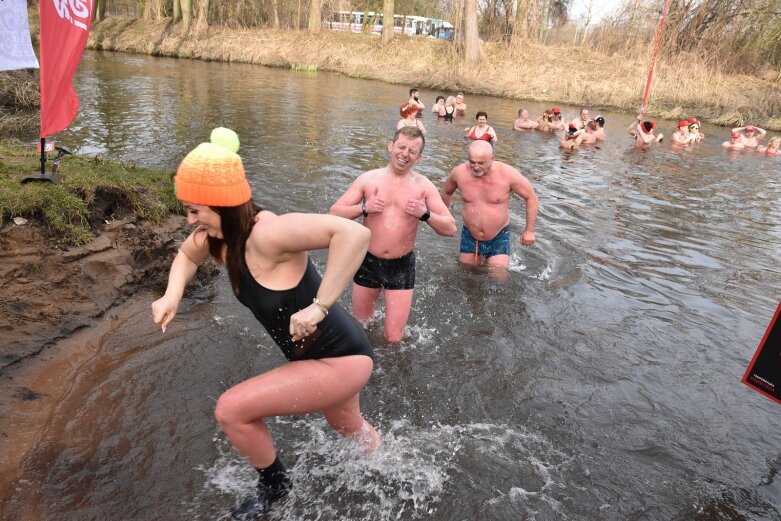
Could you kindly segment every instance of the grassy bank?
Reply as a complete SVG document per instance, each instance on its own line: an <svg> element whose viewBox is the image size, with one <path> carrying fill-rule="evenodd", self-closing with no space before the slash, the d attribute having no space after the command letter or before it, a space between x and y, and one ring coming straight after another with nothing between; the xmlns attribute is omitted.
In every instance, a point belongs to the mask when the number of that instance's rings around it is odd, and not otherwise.
<svg viewBox="0 0 781 521"><path fill-rule="evenodd" d="M516 99L616 109L636 114L640 105L647 74L649 55L606 55L578 47L544 46L532 43L521 46L493 43L483 44L481 69L477 75L467 74L460 65L460 59L450 43L420 38L396 37L388 46L382 46L379 38L365 35L326 32L314 36L305 32L211 27L182 36L181 25L173 25L166 21L149 22L120 18L109 18L93 26L89 44L90 48L166 56L251 63L311 71L332 71L354 77L429 88L445 92L463 91ZM744 75L727 75L709 70L702 58L693 54L659 59L647 114L673 119L693 115L712 123L729 126L753 123L768 129L781 130L781 83Z"/></svg>
<svg viewBox="0 0 781 521"><path fill-rule="evenodd" d="M40 168L39 155L33 146L0 142L0 226L5 225L13 217L36 219L46 224L57 241L69 245L86 244L94 238L93 230L97 222L110 220L128 213L158 224L168 215L175 212L182 213L183 209L175 198L171 172L155 170L105 161L97 157L93 158L69 156L62 160L60 171L63 182L59 186L46 182L19 183L23 178Z"/></svg>

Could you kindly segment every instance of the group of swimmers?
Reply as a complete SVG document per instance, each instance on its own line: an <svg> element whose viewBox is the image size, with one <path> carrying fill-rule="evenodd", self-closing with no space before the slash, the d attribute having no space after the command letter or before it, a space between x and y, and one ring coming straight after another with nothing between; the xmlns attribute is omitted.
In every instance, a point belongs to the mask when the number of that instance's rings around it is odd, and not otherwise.
<svg viewBox="0 0 781 521"><path fill-rule="evenodd" d="M509 262L509 202L514 192L526 201L526 223L519 242L527 246L534 243L538 201L531 183L516 168L496 160L490 142L475 139L468 148L468 161L452 169L441 190L412 168L421 159L426 142L422 129L409 124L397 129L387 147L390 158L386 166L362 173L329 209L329 215L299 213L276 215L254 202L239 153L239 136L227 128L214 129L210 142L201 144L184 157L174 177L176 196L184 205L194 231L185 239L172 263L165 295L152 303L152 319L164 332L174 319L186 287L200 265L209 257L226 267L234 296L254 314L289 362L231 387L218 398L214 414L227 438L258 472L257 486L232 511L233 519L252 520L288 494L292 482L276 451L266 418L320 412L334 429L370 453L380 444L380 438L373 426L362 417L359 395L373 371L373 348L361 323L372 317L376 300L384 292L385 306L384 335L389 342L400 342L410 313L415 282L415 243L419 227L425 223L441 236L455 236L458 228L449 208L452 195L459 189L463 199L463 224L458 259L467 265L485 264L493 271L505 272ZM309 257L309 250L329 250L322 278ZM352 315L342 308L337 301L352 279Z"/></svg>
<svg viewBox="0 0 781 521"><path fill-rule="evenodd" d="M578 149L582 145L596 144L606 139L605 128L605 118L600 115L590 119L589 108L582 108L578 117L567 123L559 107L554 106L535 119L531 119L528 110L520 109L513 125L515 131L539 130L545 132L561 132L560 148L568 150ZM781 155L781 136L772 137L766 147L759 143L767 135L764 129L751 125L733 128L730 141L725 141L722 146L733 150L751 149L771 157ZM639 115L626 130L634 139L636 148L648 148L664 140L662 132L656 133L657 125L654 120L644 120ZM684 146L701 142L706 137L700 130L700 121L693 116L680 121L671 136L671 142L676 146ZM466 108L463 93L446 98L438 95L431 111L445 122L452 122L454 116L464 116ZM416 126L425 132L425 128L420 120L424 106L419 100L419 91L414 88L410 90L410 100L400 107L401 120L397 123L397 129L406 126ZM464 137L474 140L484 140L494 145L499 141L494 129L488 123L488 114L480 110L475 116L476 124L465 129Z"/></svg>

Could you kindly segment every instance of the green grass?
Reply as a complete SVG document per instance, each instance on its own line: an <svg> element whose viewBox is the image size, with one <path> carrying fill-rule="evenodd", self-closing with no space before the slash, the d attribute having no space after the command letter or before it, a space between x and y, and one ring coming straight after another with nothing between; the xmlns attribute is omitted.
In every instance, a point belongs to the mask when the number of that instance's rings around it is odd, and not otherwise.
<svg viewBox="0 0 781 521"><path fill-rule="evenodd" d="M96 157L67 156L61 160L59 174L63 182L59 185L47 182L19 182L26 176L40 169L39 155L34 147L0 141L0 227L16 216L38 220L46 226L51 234L63 243L69 245L79 245L89 243L94 237L93 226L106 217L101 214L107 203L115 210L133 214L143 220L159 223L168 215L173 213L182 214L184 209L175 197L171 172L115 163ZM47 172L50 166L47 161Z"/></svg>

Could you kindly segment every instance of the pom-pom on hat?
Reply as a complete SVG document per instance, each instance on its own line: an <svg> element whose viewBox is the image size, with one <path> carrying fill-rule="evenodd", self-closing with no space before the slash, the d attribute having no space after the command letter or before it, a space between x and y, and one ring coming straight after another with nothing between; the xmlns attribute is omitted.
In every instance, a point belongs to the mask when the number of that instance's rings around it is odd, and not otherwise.
<svg viewBox="0 0 781 521"><path fill-rule="evenodd" d="M213 129L210 136L210 142L214 144L222 146L235 153L238 153L240 144L239 138L236 132L228 128L222 127L218 127Z"/></svg>
<svg viewBox="0 0 781 521"><path fill-rule="evenodd" d="M229 207L242 205L251 199L251 190L246 178L241 158L235 153L225 147L211 143L201 143L183 159L174 178L177 199L193 204L210 206Z"/></svg>

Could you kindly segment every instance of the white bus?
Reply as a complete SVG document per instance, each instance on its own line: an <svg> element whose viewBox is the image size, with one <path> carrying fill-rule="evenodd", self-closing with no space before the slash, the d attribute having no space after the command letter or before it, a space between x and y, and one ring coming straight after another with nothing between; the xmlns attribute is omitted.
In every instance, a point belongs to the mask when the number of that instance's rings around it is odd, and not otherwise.
<svg viewBox="0 0 781 521"><path fill-rule="evenodd" d="M394 16L394 33L411 36L422 36L447 39L452 38L453 26L447 21L412 15L398 15ZM323 21L323 26L329 30L362 33L365 26L371 28L370 32L377 35L381 34L384 20L383 13L355 11L337 11L332 13L331 18Z"/></svg>

